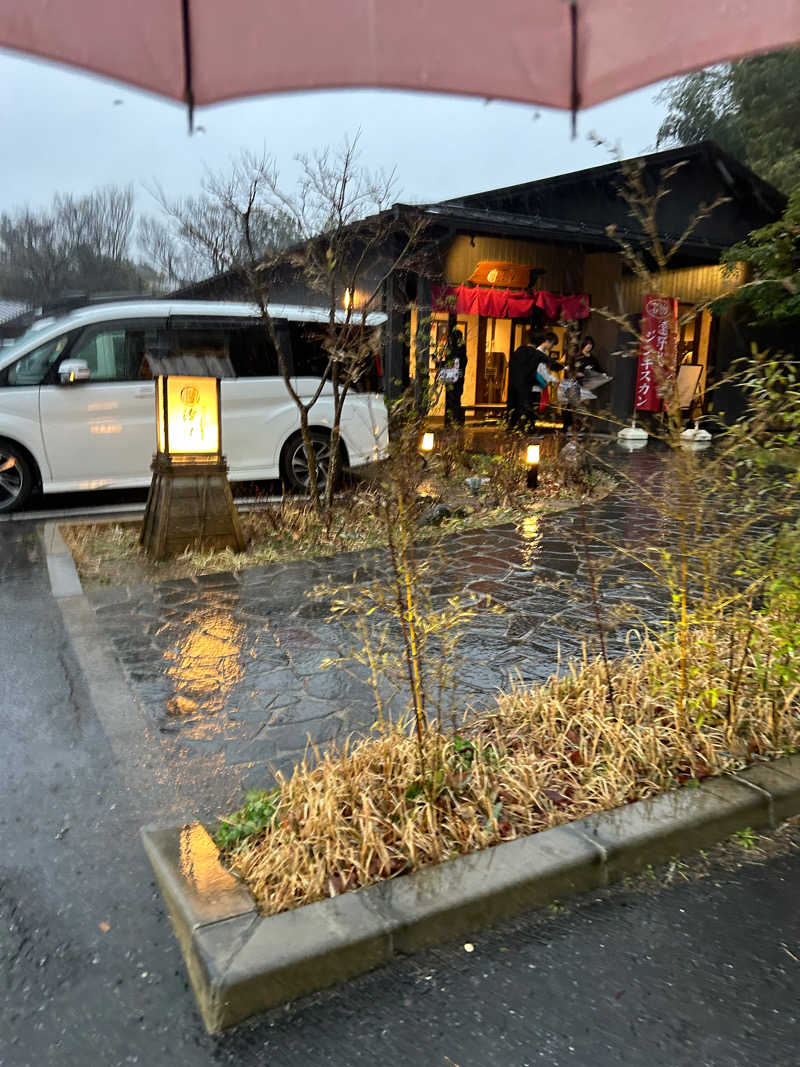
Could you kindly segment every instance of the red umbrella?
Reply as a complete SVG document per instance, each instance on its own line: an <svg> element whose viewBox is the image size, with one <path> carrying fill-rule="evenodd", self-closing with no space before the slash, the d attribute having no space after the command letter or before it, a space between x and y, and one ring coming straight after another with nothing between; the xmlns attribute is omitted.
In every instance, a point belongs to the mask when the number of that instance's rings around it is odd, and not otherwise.
<svg viewBox="0 0 800 1067"><path fill-rule="evenodd" d="M789 45L800 39L800 0L500 0L494 3L460 0L296 0L280 3L269 0L0 0L0 46L52 59L127 82L193 106L269 92L367 86L467 94L565 108L589 106L657 80L717 62Z"/></svg>

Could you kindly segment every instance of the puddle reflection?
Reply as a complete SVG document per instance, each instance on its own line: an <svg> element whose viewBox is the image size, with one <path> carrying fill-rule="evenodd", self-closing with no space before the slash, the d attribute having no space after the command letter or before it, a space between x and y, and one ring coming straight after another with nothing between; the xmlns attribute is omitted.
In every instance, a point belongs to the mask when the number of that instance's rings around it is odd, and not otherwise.
<svg viewBox="0 0 800 1067"><path fill-rule="evenodd" d="M182 874L200 894L218 893L236 888L238 883L234 877L222 867L218 857L218 851L212 839L204 827L199 822L183 826L180 833L180 869Z"/></svg>
<svg viewBox="0 0 800 1067"><path fill-rule="evenodd" d="M523 519L518 528L521 540L520 545L522 556L522 567L526 569L533 569L539 562L541 555L541 543L542 539L540 515L534 514Z"/></svg>
<svg viewBox="0 0 800 1067"><path fill-rule="evenodd" d="M242 679L244 672L242 657L247 627L237 622L230 611L218 610L195 611L186 621L188 631L175 646L163 653L164 659L174 662L165 672L174 684L175 696L167 702L167 712L174 716L184 716L202 713L214 713L223 709L233 689Z"/></svg>

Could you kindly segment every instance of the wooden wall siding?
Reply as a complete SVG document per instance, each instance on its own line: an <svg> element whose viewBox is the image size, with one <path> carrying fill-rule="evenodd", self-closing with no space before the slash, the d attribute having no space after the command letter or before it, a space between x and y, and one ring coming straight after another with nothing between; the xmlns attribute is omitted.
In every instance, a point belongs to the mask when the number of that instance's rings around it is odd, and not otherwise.
<svg viewBox="0 0 800 1067"><path fill-rule="evenodd" d="M469 278L478 262L487 260L502 261L528 265L544 271L535 283L536 287L557 292L571 293L584 291L583 264L584 255L581 251L573 247L491 237L477 237L473 239L465 235L458 235L453 241L445 257L445 277L448 284L461 284Z"/></svg>
<svg viewBox="0 0 800 1067"><path fill-rule="evenodd" d="M667 272L663 275L659 290L662 295L677 297L680 301L688 303L700 303L717 297L729 291L745 279L744 268L731 275L724 275L721 267L712 265L679 269ZM637 313L641 311L642 298L647 287L645 283L636 276L630 275L623 278L620 283L620 296L624 310L628 313Z"/></svg>
<svg viewBox="0 0 800 1067"><path fill-rule="evenodd" d="M618 288L622 273L622 262L620 256L614 253L592 253L586 255L584 273L585 290L589 295L592 308L606 308L615 314L618 307ZM594 338L597 346L596 356L604 367L613 375L613 362L611 355L618 347L618 325L593 309L592 315L584 325L584 332Z"/></svg>

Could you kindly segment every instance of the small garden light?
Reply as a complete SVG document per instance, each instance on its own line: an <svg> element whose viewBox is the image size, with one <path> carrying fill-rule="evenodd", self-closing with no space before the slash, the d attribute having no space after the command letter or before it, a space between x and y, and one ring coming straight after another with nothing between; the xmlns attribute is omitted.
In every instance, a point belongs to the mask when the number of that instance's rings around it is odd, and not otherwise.
<svg viewBox="0 0 800 1067"><path fill-rule="evenodd" d="M422 436L420 444L420 451L424 453L430 453L434 450L435 442L435 436L433 432L425 432Z"/></svg>
<svg viewBox="0 0 800 1067"><path fill-rule="evenodd" d="M535 490L538 486L538 473L540 457L540 445L538 444L528 444L526 452L527 478L526 484L529 490Z"/></svg>

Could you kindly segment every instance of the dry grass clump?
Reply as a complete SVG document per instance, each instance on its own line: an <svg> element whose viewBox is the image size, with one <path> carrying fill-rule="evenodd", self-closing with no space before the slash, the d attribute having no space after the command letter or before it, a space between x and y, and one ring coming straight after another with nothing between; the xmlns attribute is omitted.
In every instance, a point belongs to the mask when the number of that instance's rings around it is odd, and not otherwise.
<svg viewBox="0 0 800 1067"><path fill-rule="evenodd" d="M244 552L207 550L198 544L174 559L156 562L149 559L139 543L141 522L62 525L61 529L82 579L101 584L123 581L162 580L223 571L240 571L246 568L314 556L323 556L372 546L377 543L373 493L363 492L353 494L337 504L330 515L320 517L306 501L287 498L276 504L266 504L243 515L242 520L247 546Z"/></svg>
<svg viewBox="0 0 800 1067"><path fill-rule="evenodd" d="M304 762L271 793L251 794L242 810L221 823L217 836L232 869L247 882L265 914L273 914L467 853L739 767L755 758L775 756L800 745L800 686L764 675L763 665L770 640L769 622L748 620L719 656L719 629L695 627L689 634L691 660L699 667L692 672L688 692L678 689L680 642L669 636L647 641L637 653L611 666L615 704L609 706L607 668L599 661L581 663L565 676L532 690L518 688L499 697L495 708L448 735L428 729L422 750L405 729L396 725L321 756L316 766Z"/></svg>
<svg viewBox="0 0 800 1067"><path fill-rule="evenodd" d="M277 503L265 503L241 516L248 547L242 552L209 550L195 545L174 559L156 562L149 559L139 543L141 522L62 524L61 529L82 579L94 585L182 578L204 573L237 572L251 567L372 548L386 543L380 517L381 494L374 486L364 485L339 497L329 513L318 514L307 501L288 497ZM498 494L496 487L473 496L460 479L447 480L433 475L419 486L423 511L426 500L444 502L453 515L434 525L419 527L418 540L423 541L447 533L521 520L533 511L554 510L574 504L579 495L574 490L567 494L553 474L547 472L535 497L522 490L512 496ZM603 496L610 486L602 480L586 491L593 497Z"/></svg>
<svg viewBox="0 0 800 1067"><path fill-rule="evenodd" d="M127 561L138 556L145 557L139 545L141 523L78 523L76 524L62 524L60 529L69 548L81 578L90 579L98 579L109 565Z"/></svg>

